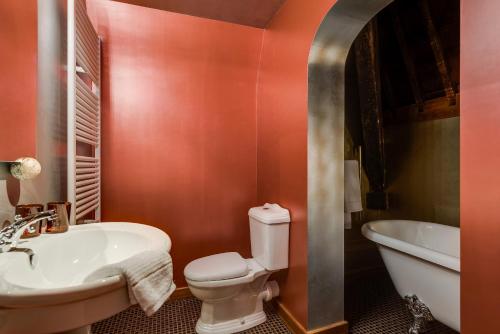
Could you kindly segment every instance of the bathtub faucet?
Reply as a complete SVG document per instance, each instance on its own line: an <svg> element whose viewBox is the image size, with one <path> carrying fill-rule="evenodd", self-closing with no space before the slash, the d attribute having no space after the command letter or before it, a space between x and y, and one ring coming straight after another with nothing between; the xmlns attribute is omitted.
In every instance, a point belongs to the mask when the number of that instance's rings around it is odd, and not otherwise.
<svg viewBox="0 0 500 334"><path fill-rule="evenodd" d="M14 218L14 223L3 228L0 232L0 253L3 253L11 251L15 249L19 240L26 229L33 228L33 225L45 219L52 221L57 219L57 213L53 210L46 211L30 215L24 218L17 214Z"/></svg>

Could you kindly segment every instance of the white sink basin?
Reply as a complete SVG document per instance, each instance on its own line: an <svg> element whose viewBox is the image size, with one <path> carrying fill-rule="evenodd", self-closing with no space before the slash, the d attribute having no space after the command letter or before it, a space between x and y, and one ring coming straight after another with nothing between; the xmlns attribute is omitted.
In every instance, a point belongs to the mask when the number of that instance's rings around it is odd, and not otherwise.
<svg viewBox="0 0 500 334"><path fill-rule="evenodd" d="M34 269L30 265L28 257L25 253L12 252L0 254L0 333L28 333L32 334L61 332L80 328L113 315L130 306L125 279L119 275L92 282L85 282L85 278L92 272L105 265L121 261L146 250L159 250L170 251L172 241L163 231L150 226L131 223L101 223L95 224L72 226L67 233L49 235L45 234L22 242L17 246L31 248L36 253Z"/></svg>

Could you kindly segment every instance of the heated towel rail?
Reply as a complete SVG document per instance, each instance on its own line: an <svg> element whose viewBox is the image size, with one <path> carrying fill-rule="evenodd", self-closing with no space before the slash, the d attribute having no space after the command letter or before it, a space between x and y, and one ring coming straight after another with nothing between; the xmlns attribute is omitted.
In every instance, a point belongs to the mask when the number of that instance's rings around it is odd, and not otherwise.
<svg viewBox="0 0 500 334"><path fill-rule="evenodd" d="M85 0L68 0L68 118L67 136L68 140L68 153L67 184L68 200L74 204L70 219L71 225L88 218L100 221L101 179L100 146L101 136L100 87L101 82L100 39L93 26L87 14Z"/></svg>

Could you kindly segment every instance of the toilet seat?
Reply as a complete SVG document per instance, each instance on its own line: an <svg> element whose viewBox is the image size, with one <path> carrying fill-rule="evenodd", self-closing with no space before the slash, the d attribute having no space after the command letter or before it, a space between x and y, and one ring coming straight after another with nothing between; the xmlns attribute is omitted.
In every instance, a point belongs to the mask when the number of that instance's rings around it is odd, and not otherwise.
<svg viewBox="0 0 500 334"><path fill-rule="evenodd" d="M228 252L226 253L222 253L200 258L189 263L185 268L184 273L185 277L191 281L201 281L199 282L224 280L246 276L248 274L249 270L247 263L238 252Z"/></svg>
<svg viewBox="0 0 500 334"><path fill-rule="evenodd" d="M258 277L268 273L268 271L253 259L243 259L240 254L233 252L235 253L224 253L218 254L192 261L191 263L187 265L184 271L187 283L193 286L202 288L219 287L238 285L254 281ZM236 254L243 262L238 263L239 267L244 263L246 271L241 270L238 277L237 274L227 275L228 271L221 272L217 274L214 273L215 268L210 268L210 263L219 263L218 261L228 256L223 254ZM197 271L201 268L205 268L211 272L201 273ZM223 277L234 276L230 278L208 279L212 277ZM232 261L236 262L236 255L231 255ZM201 281L201 277L208 278ZM222 267L216 267L223 269L227 269Z"/></svg>

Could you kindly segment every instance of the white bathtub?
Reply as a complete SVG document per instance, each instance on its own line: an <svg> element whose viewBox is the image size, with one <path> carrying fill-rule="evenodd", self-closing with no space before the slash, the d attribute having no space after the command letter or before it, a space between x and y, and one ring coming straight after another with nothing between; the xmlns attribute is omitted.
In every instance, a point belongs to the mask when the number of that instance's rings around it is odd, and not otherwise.
<svg viewBox="0 0 500 334"><path fill-rule="evenodd" d="M376 242L379 250L397 291L401 296L416 295L430 310L434 318L460 332L460 228L453 227L437 224L404 220L382 220L367 223L363 225L362 230L363 235L370 240Z"/></svg>

